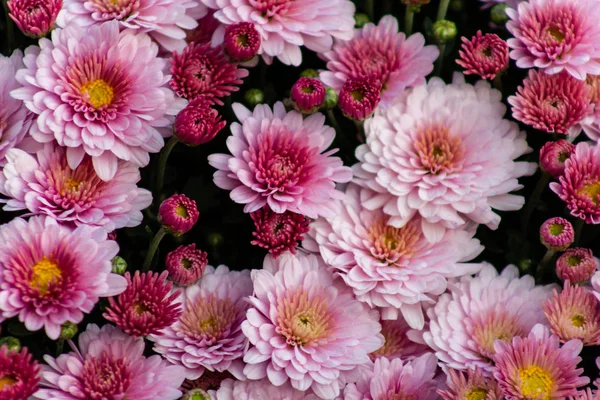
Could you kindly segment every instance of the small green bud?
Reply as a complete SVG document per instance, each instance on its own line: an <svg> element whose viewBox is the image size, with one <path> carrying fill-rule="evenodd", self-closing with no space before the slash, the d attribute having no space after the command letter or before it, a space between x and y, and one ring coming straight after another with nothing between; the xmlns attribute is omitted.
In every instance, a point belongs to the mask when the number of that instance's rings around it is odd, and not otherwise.
<svg viewBox="0 0 600 400"><path fill-rule="evenodd" d="M490 14L492 22L497 25L504 25L509 19L508 15L506 14L506 10L509 6L505 3L498 3L491 9Z"/></svg>
<svg viewBox="0 0 600 400"><path fill-rule="evenodd" d="M358 13L354 15L355 23L355 28L361 28L365 25L370 22L369 18L367 15L367 14L362 13Z"/></svg>
<svg viewBox="0 0 600 400"><path fill-rule="evenodd" d="M334 89L329 87L327 88L326 89L326 94L324 103L324 107L327 109L332 109L336 107L338 102L338 95Z"/></svg>
<svg viewBox="0 0 600 400"><path fill-rule="evenodd" d="M119 256L115 256L112 260L112 272L119 275L124 275L127 269L127 263L123 258Z"/></svg>
<svg viewBox="0 0 600 400"><path fill-rule="evenodd" d="M60 339L65 340L69 340L71 339L77 334L78 330L78 326L75 324L70 322L66 322L61 326L61 330Z"/></svg>
<svg viewBox="0 0 600 400"><path fill-rule="evenodd" d="M314 69L305 69L305 70L301 72L300 76L302 77L311 78L317 78L319 75L318 71Z"/></svg>
<svg viewBox="0 0 600 400"><path fill-rule="evenodd" d="M191 390L184 394L184 396L180 399L183 400L211 400L211 396L205 391L201 389L197 388Z"/></svg>
<svg viewBox="0 0 600 400"><path fill-rule="evenodd" d="M251 106L255 106L264 102L264 94L262 90L258 89L250 89L245 93L244 97L245 101Z"/></svg>
<svg viewBox="0 0 600 400"><path fill-rule="evenodd" d="M464 5L462 0L452 0L450 4L450 9L455 12L459 12L463 9L463 5Z"/></svg>
<svg viewBox="0 0 600 400"><path fill-rule="evenodd" d="M11 336L6 336L8 337L4 337L0 338L0 347L5 346L7 346L9 350L16 351L20 351L22 347L21 346L19 339L16 338Z"/></svg>
<svg viewBox="0 0 600 400"><path fill-rule="evenodd" d="M433 25L433 34L436 40L439 44L443 44L451 40L456 37L457 33L457 28L455 23L451 21L447 20L437 20Z"/></svg>
<svg viewBox="0 0 600 400"><path fill-rule="evenodd" d="M529 273L531 270L532 264L533 264L531 259L524 259L518 262L520 263L518 264L519 270L523 273Z"/></svg>
<svg viewBox="0 0 600 400"><path fill-rule="evenodd" d="M217 233L211 233L210 235L209 233L208 240L209 244L213 247L218 247L223 241L223 237L221 234Z"/></svg>

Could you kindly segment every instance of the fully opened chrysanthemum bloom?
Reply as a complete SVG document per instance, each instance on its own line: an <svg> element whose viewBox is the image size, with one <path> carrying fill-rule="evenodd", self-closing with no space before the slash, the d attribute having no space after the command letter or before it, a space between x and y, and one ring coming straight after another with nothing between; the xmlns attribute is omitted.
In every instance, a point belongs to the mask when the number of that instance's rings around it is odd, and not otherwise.
<svg viewBox="0 0 600 400"><path fill-rule="evenodd" d="M7 5L10 12L10 16L22 32L26 35L33 38L38 38L46 35L53 29L58 15L63 5L63 0L9 0Z"/></svg>
<svg viewBox="0 0 600 400"><path fill-rule="evenodd" d="M283 213L287 210L313 218L330 213L332 200L341 198L342 194L334 189L337 182L348 182L352 176L350 168L344 166L340 158L330 156L337 150L325 150L332 144L336 130L324 124L325 118L323 114L317 113L303 119L302 115L296 111L286 112L282 102L277 102L272 110L268 105L257 105L252 112L239 103L233 104L233 109L240 122L231 124L232 135L227 140L227 146L232 155L222 154L209 155L209 164L218 169L214 176L214 183L222 189L231 190L230 196L236 203L245 204L244 212L253 212L267 205L276 213Z"/></svg>
<svg viewBox="0 0 600 400"><path fill-rule="evenodd" d="M534 324L546 322L541 304L552 295L552 286L535 286L533 277L527 275L520 278L518 270L515 266L507 266L499 276L494 266L487 264L476 277L465 277L451 285L448 293L442 295L435 306L426 311L430 321L428 330L423 333L423 339L435 352L440 361L450 368L461 370L480 367L487 376L493 372L494 340L510 341L514 337L527 335Z"/></svg>
<svg viewBox="0 0 600 400"><path fill-rule="evenodd" d="M437 390L443 400L503 400L504 396L498 384L493 378L485 377L480 369L477 368L473 369L468 369L467 373L449 369L447 373L448 379L447 386L447 390Z"/></svg>
<svg viewBox="0 0 600 400"><path fill-rule="evenodd" d="M316 52L325 52L331 49L333 42L333 37L344 40L351 39L353 34L355 6L350 0L306 0L302 1L286 0L200 0L209 7L216 9L215 18L226 25L247 22L253 23L256 30L261 34L261 47L259 52L269 64L275 56L284 64L298 66L302 61L300 46L305 46L309 49Z"/></svg>
<svg viewBox="0 0 600 400"><path fill-rule="evenodd" d="M574 153L571 156L565 163L565 173L559 178L559 182L554 182L550 183L550 188L565 202L567 207L570 211L571 215L584 220L587 224L600 224L600 143L594 146L586 142L582 142L576 145Z"/></svg>
<svg viewBox="0 0 600 400"><path fill-rule="evenodd" d="M587 288L580 286L572 286L569 282L565 282L564 288L560 294L555 290L552 298L546 300L543 306L545 314L550 324L551 331L560 338L561 342L566 342L572 339L580 339L584 345L589 346L600 344L600 304L592 292Z"/></svg>
<svg viewBox="0 0 600 400"><path fill-rule="evenodd" d="M600 140L600 75L587 75L586 80L588 91L588 95L591 103L594 107L594 111L581 122L581 126L588 137L593 140L598 141Z"/></svg>
<svg viewBox="0 0 600 400"><path fill-rule="evenodd" d="M45 217L32 217L28 221L18 218L0 227L0 303L1 319L17 316L29 331L36 331L44 327L47 335L53 340L59 337L62 324L68 321L77 324L83 319L85 313L90 313L100 298L116 295L126 290L126 282L124 278L111 272L111 261L117 254L119 249L117 243L107 240L107 234L104 229L81 226L73 230L57 224L55 220Z"/></svg>
<svg viewBox="0 0 600 400"><path fill-rule="evenodd" d="M135 186L141 178L139 168L131 163L119 161L116 173L110 181L106 182L100 179L94 169L91 157L86 155L76 168L69 167L65 149L49 142L33 156L19 149L11 149L6 157L7 163L0 175L0 192L9 198L0 200L0 203L6 203L3 209L7 211L26 210L35 215L40 214L49 216L64 224L75 226L86 225L100 226L109 231L125 227L133 227L139 225L143 218L142 211L152 203L152 195L149 191Z"/></svg>
<svg viewBox="0 0 600 400"><path fill-rule="evenodd" d="M431 241L441 240L445 228L463 227L469 221L484 224L493 229L498 226L501 217L492 210L519 210L524 202L523 197L509 194L513 190L521 189L516 178L534 173L536 164L513 161L530 150L527 145L524 132L520 132L518 126L503 118L506 108L501 102L501 93L484 81L480 81L474 86L465 83L462 74L455 74L452 84L446 85L438 78L432 78L429 83L406 92L387 110L376 112L375 116L365 123L366 143L357 148L356 155L360 162L353 170L359 184L379 193L363 205L369 209L381 209L391 217L389 224L398 227L404 226L416 215L421 215L423 233Z"/></svg>
<svg viewBox="0 0 600 400"><path fill-rule="evenodd" d="M564 172L566 159L567 160L575 150L575 146L571 143L563 139L560 139L556 141L551 141L544 144L540 150L539 159L540 157L540 165L541 169L549 174L557 180Z"/></svg>
<svg viewBox="0 0 600 400"><path fill-rule="evenodd" d="M473 238L474 230L447 231L438 243L432 243L427 240L422 231L420 217L416 216L400 229L388 224L390 218L381 210L369 210L363 207L373 193L351 184L347 189L345 199L338 202L333 217L315 220L312 224L308 239L304 241L303 248L319 253L334 272L338 273L360 301L366 302L369 306L382 308L383 319L396 319L400 313L414 329L422 329L424 322L422 303L433 303L433 299L445 291L447 278L473 274L481 268L481 264L460 264L476 257L482 249L478 240Z"/></svg>
<svg viewBox="0 0 600 400"><path fill-rule="evenodd" d="M405 88L425 83L425 76L433 71L433 63L438 56L439 52L436 46L425 46L425 40L422 34L416 33L407 38L404 33L399 32L397 19L391 16L384 16L377 26L370 22L361 29L355 30L353 39L336 41L332 50L323 54L326 61L328 70L320 72L320 79L328 86L339 92L348 78L375 78L382 84L381 105L386 108Z"/></svg>
<svg viewBox="0 0 600 400"><path fill-rule="evenodd" d="M494 345L496 353L495 359L496 365L494 375L508 400L562 399L577 394L577 388L589 383L589 378L580 376L584 369L578 369L577 364L582 360L578 355L583 347L579 340L571 340L560 347L559 338L555 335L551 335L547 327L538 324L531 331L527 337L516 337L508 342L497 340Z"/></svg>
<svg viewBox="0 0 600 400"><path fill-rule="evenodd" d="M429 347L420 343L413 342L408 336L408 332L410 331L410 327L403 317L400 317L396 320L380 320L382 327L381 333L384 338L384 343L382 347L369 354L372 360L384 357L391 361L396 358L400 358L404 361L411 360L431 351Z"/></svg>
<svg viewBox="0 0 600 400"><path fill-rule="evenodd" d="M296 252L296 248L304 238L304 234L309 231L309 225L310 221L303 215L287 211L281 214L274 213L268 206L262 208L249 214L254 222L255 230L252 234L256 238L250 243L266 249L275 257L277 257L287 251L294 253Z"/></svg>
<svg viewBox="0 0 600 400"><path fill-rule="evenodd" d="M173 92L167 87L168 77L164 73L167 67L167 61L157 57L158 47L146 34L136 34L130 30L119 33L119 24L113 21L93 26L86 30L73 25L53 31L52 40L40 38L40 48L32 46L27 49L24 61L26 68L17 71L16 78L24 87L11 91L13 97L24 100L28 108L38 115L37 124L33 124L30 131L34 139L42 143L56 140L60 146L66 146L68 164L73 170L81 163L86 153L91 156L94 168L101 179L107 181L113 178L117 172L119 159L130 161L141 168L149 162L149 152L157 153L164 145L163 135L171 135L172 118L183 106L184 100L175 100Z"/></svg>
<svg viewBox="0 0 600 400"><path fill-rule="evenodd" d="M252 270L254 293L249 299L251 306L242 325L242 329L252 345L243 358L247 364L244 370L245 375L252 380L267 378L274 385L279 386L289 381L295 389L303 391L312 389L317 396L323 399L335 399L358 366L370 362L368 354L382 347L384 340L380 332L381 326L378 322L378 313L355 300L350 290L338 281L334 283L332 274L325 269L318 258L313 255L292 255L288 253L275 260L270 256L266 257L263 270Z"/></svg>
<svg viewBox="0 0 600 400"><path fill-rule="evenodd" d="M375 400L398 399L431 400L439 399L436 393L437 383L434 379L437 367L437 358L432 354L426 354L406 363L397 358L390 361L386 358L380 358L375 361L372 371L362 374L358 382L349 384L344 391L344 400Z"/></svg>
<svg viewBox="0 0 600 400"><path fill-rule="evenodd" d="M268 379L264 379L256 381L247 380L241 381L230 379L221 382L221 386L211 398L211 400L257 400L261 399L270 400L318 400L318 397L310 392L304 392L296 390L288 383L278 386L273 385Z"/></svg>
<svg viewBox="0 0 600 400"><path fill-rule="evenodd" d="M195 244L191 244L186 246L180 246L176 249L168 253L165 260L166 268L169 274L169 279L179 286L188 286L197 282L203 274L207 264L207 253L199 249L196 249Z"/></svg>
<svg viewBox="0 0 600 400"><path fill-rule="evenodd" d="M564 70L577 79L584 80L587 74L600 75L600 25L596 23L600 15L600 4L595 0L531 0L521 2L516 9L507 9L506 13L512 19L505 25L515 38L508 39L508 44L511 49L510 56L520 68L537 68L542 69L548 74L554 74Z"/></svg>
<svg viewBox="0 0 600 400"><path fill-rule="evenodd" d="M455 61L465 69L465 74L475 74L480 76L485 79L493 79L500 73L508 67L508 47L505 41L495 34L485 34L484 36L480 30L470 40L464 37L462 39L463 43L459 52L460 58Z"/></svg>
<svg viewBox="0 0 600 400"><path fill-rule="evenodd" d="M60 26L64 27L70 23L80 27L79 29L101 24L106 21L114 20L119 22L120 29L130 29L138 33L147 33L157 42L168 51L182 51L186 44L186 30L191 30L198 26L197 20L203 17L208 13L208 9L199 1L193 0L64 0L64 6L58 21Z"/></svg>
<svg viewBox="0 0 600 400"><path fill-rule="evenodd" d="M91 323L78 339L78 347L72 346L73 351L54 358L46 354L44 358L48 365L43 372L41 384L42 388L33 397L44 400L130 399L142 400L176 400L182 395L180 387L184 379L184 369L179 366L171 365L157 355L143 357L145 344L142 338L135 338L110 325L106 325L101 328Z"/></svg>
<svg viewBox="0 0 600 400"><path fill-rule="evenodd" d="M220 266L216 269L207 265L204 275L198 284L184 288L178 300L182 303L183 313L176 322L159 333L148 337L155 343L154 350L170 362L185 367L187 379L198 379L206 370L222 372L228 371L239 379L243 379L243 368L242 357L248 342L242 332L241 326L248 304L245 298L252 294L252 284L248 271L230 271L226 266Z"/></svg>
<svg viewBox="0 0 600 400"><path fill-rule="evenodd" d="M0 398L5 399L18 400L27 399L37 391L40 379L40 368L38 362L32 358L32 355L28 352L27 348L17 351L10 349L7 345L0 346Z"/></svg>
<svg viewBox="0 0 600 400"><path fill-rule="evenodd" d="M186 30L186 42L189 44L193 42L204 43L211 43L214 32L222 25L219 21L214 18L214 10L209 9L206 15L202 17L197 21L198 25L195 29Z"/></svg>
<svg viewBox="0 0 600 400"><path fill-rule="evenodd" d="M570 248L560 255L556 262L556 272L558 277L562 280L568 280L577 284L584 284L590 281L591 278L600 265L590 249L582 248Z"/></svg>

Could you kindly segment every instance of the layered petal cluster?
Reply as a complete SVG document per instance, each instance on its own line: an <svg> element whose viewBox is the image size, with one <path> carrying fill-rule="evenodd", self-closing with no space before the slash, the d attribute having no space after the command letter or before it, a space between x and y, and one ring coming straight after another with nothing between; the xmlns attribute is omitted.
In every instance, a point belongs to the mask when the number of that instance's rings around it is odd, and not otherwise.
<svg viewBox="0 0 600 400"><path fill-rule="evenodd" d="M433 63L440 54L436 46L425 46L425 40L422 34L416 33L407 38L404 33L400 32L397 19L391 16L384 16L377 26L370 22L362 28L354 31L354 37L350 40L336 40L332 49L322 55L327 62L327 70L320 73L320 79L327 85L339 92L348 78L374 78L380 82L383 88L381 95L381 105L386 108L405 88L425 84L425 77L433 70Z"/></svg>
<svg viewBox="0 0 600 400"><path fill-rule="evenodd" d="M519 210L525 199L510 192L521 188L516 178L534 173L536 164L513 161L518 157L530 151L525 139L525 133L520 131L516 124L504 119L506 108L501 101L501 93L484 81L480 81L474 86L465 83L463 75L455 74L452 84L445 85L439 78L432 78L429 83L405 92L386 110L379 110L374 117L365 123L366 143L357 148L356 155L360 162L353 169L356 182L377 192L364 206L369 209L383 208L383 212L391 216L389 224L401 228L417 214L421 216L423 232L430 241L440 240L446 228L463 227L468 221L484 224L493 229L497 228L501 218L493 210Z"/></svg>
<svg viewBox="0 0 600 400"><path fill-rule="evenodd" d="M508 67L509 58L508 47L505 41L495 34L485 34L484 36L480 30L470 39L462 38L463 43L459 52L460 58L455 61L465 69L465 74L475 74L480 76L484 79L494 79L496 75L500 73Z"/></svg>
<svg viewBox="0 0 600 400"><path fill-rule="evenodd" d="M459 370L479 368L488 376L493 372L494 342L498 339L509 342L515 337L526 336L535 324L546 322L542 306L543 302L552 296L552 286L535 286L534 278L528 275L519 278L519 270L514 266L508 266L499 274L493 266L488 264L474 277L465 277L451 284L448 293L442 295L434 307L428 309L427 314L430 320L428 329L422 334L424 340L435 352L440 361L451 368Z"/></svg>
<svg viewBox="0 0 600 400"><path fill-rule="evenodd" d="M47 143L44 147L32 155L18 149L11 149L6 156L7 163L0 173L0 192L9 198L0 202L7 204L2 208L6 211L28 210L30 214L49 216L64 224L75 226L87 225L104 227L108 232L125 227L135 227L143 221L142 211L152 203L152 194L147 190L136 187L141 178L139 168L130 162L119 161L114 177L108 182L102 181L94 170L92 158L86 155L76 168L70 168L65 149L53 143Z"/></svg>
<svg viewBox="0 0 600 400"><path fill-rule="evenodd" d="M319 400L316 396L310 392L302 392L294 389L289 383L279 386L273 385L268 379L264 379L256 381L241 381L230 379L222 381L219 388L211 398L215 400L257 400L261 399L270 400Z"/></svg>
<svg viewBox="0 0 600 400"><path fill-rule="evenodd" d="M67 321L76 324L82 321L85 313L90 313L100 298L116 295L124 291L127 284L124 278L111 272L111 261L117 254L119 249L116 242L107 240L107 233L104 229L81 226L74 230L58 224L53 219L44 217L32 217L27 221L17 218L0 227L0 303L1 319L17 316L29 331L36 331L44 327L47 335L52 339L56 339L60 336L61 325Z"/></svg>
<svg viewBox="0 0 600 400"><path fill-rule="evenodd" d="M474 230L446 231L439 242L431 243L424 236L420 217L416 216L400 229L388 224L390 219L381 209L370 210L363 207L373 192L351 184L347 189L345 198L336 204L334 216L315 220L310 226L309 237L302 243L305 249L319 253L332 271L338 274L353 291L357 299L366 303L371 307L381 308L383 319L396 319L401 313L412 328L422 329L424 324L422 303L433 303L435 298L446 290L448 278L474 274L481 268L480 264L460 263L474 259L483 248L474 237Z"/></svg>
<svg viewBox="0 0 600 400"><path fill-rule="evenodd" d="M33 397L44 400L84 400L97 399L178 400L183 393L179 389L184 380L184 370L181 366L170 365L158 355L144 357L145 344L142 338L135 338L110 325L106 325L101 328L91 323L78 339L78 347L72 344L72 351L54 358L48 355L44 357L47 364L42 375L41 388Z"/></svg>
<svg viewBox="0 0 600 400"><path fill-rule="evenodd" d="M241 325L248 305L246 299L252 292L252 283L248 271L230 271L226 266L222 265L216 268L207 265L203 277L197 284L183 288L178 300L182 305L183 312L177 321L157 334L147 337L154 342L154 350L171 363L185 367L186 379L196 379L202 376L205 370L222 372L227 371L239 379L244 379L242 357L248 342L242 331Z"/></svg>
<svg viewBox="0 0 600 400"><path fill-rule="evenodd" d="M338 150L325 150L332 144L336 130L324 124L325 118L323 114L317 113L303 119L302 114L296 111L287 112L281 102L277 102L272 110L268 105L259 105L251 112L239 103L233 104L233 109L240 122L231 124L232 135L227 140L227 146L232 155L224 154L214 154L209 156L209 164L218 169L214 176L214 183L222 189L231 190L230 197L236 202L245 205L244 211L250 213L268 205L275 213L293 212L313 218L331 213L332 200L341 198L342 194L335 189L336 182L348 182L352 176L350 168L344 166L340 158L330 156Z"/></svg>
<svg viewBox="0 0 600 400"><path fill-rule="evenodd" d="M480 369L477 368L473 369L469 369L465 372L460 372L453 369L447 369L448 385L447 390L437 390L443 400L473 400L477 399L486 400L501 400L505 398L497 382L493 378L485 377Z"/></svg>
<svg viewBox="0 0 600 400"><path fill-rule="evenodd" d="M261 36L261 45L258 52L269 64L275 56L284 64L298 66L302 61L300 46L304 46L313 51L321 53L331 50L333 38L347 40L352 38L355 23L354 19L355 5L349 0L306 0L302 1L286 0L201 0L206 6L217 10L213 16L222 23L228 25L244 22L252 23ZM214 35L222 39L225 33L225 28L219 28Z"/></svg>
<svg viewBox="0 0 600 400"><path fill-rule="evenodd" d="M172 91L168 88L167 61L158 57L158 47L146 34L137 34L130 30L119 32L119 24L113 21L91 26L88 30L72 25L64 29L55 29L50 39L40 38L40 47L32 46L25 50L25 68L17 71L16 80L24 86L12 91L12 96L23 101L32 112L38 115L37 123L31 127L31 136L40 143L55 141L61 146L65 146L69 166L74 170L82 161L86 153L91 157L94 168L101 179L107 181L114 177L118 169L118 159L130 161L141 168L149 163L149 152L156 153L164 146L163 135L168 136L172 134L171 126L173 117L185 104L185 100L176 100Z"/></svg>
<svg viewBox="0 0 600 400"><path fill-rule="evenodd" d="M0 346L0 398L15 400L27 399L37 391L40 380L40 368L39 364L32 356L28 349L24 348L18 351L11 349L5 345Z"/></svg>
<svg viewBox="0 0 600 400"><path fill-rule="evenodd" d="M267 255L263 270L252 270L254 293L249 299L251 306L242 325L242 329L252 345L244 356L246 365L244 372L249 379L268 379L272 384L279 386L289 381L294 388L301 391L312 389L320 399L335 399L352 375L356 375L358 366L370 362L369 354L382 346L384 341L378 321L378 313L354 299L351 291L338 281L334 282L332 274L325 269L318 258L312 255L294 255L287 253L275 260Z"/></svg>
<svg viewBox="0 0 600 400"><path fill-rule="evenodd" d="M382 327L381 333L384 338L384 345L370 354L372 360L384 357L390 360L397 358L407 361L414 359L426 353L431 353L431 349L424 344L412 341L409 335L411 328L402 316L395 320L379 320Z"/></svg>
<svg viewBox="0 0 600 400"><path fill-rule="evenodd" d="M54 27L58 15L63 6L63 0L11 0L6 2L10 13L9 15L22 32L27 36L35 39L47 35Z"/></svg>

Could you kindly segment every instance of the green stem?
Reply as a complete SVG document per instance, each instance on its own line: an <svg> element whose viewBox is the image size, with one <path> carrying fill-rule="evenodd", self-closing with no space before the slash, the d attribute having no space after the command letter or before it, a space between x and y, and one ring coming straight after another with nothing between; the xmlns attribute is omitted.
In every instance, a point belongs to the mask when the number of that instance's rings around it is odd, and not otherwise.
<svg viewBox="0 0 600 400"><path fill-rule="evenodd" d="M551 262L556 252L554 250L548 249L541 261L540 261L536 270L536 280L542 280L544 279L548 269L548 265L551 265Z"/></svg>
<svg viewBox="0 0 600 400"><path fill-rule="evenodd" d="M7 4L8 0L3 1L3 6L5 11L6 31L7 54L9 57L12 53L14 46L14 24L12 20L9 15L9 10Z"/></svg>
<svg viewBox="0 0 600 400"><path fill-rule="evenodd" d="M542 194L548 185L551 176L542 170L542 175L538 181L536 186L533 192L525 206L521 222L521 226L522 230L526 231L528 227L534 208L534 207L538 205Z"/></svg>
<svg viewBox="0 0 600 400"><path fill-rule="evenodd" d="M437 16L437 21L445 19L448 9L450 1L451 0L440 0Z"/></svg>
<svg viewBox="0 0 600 400"><path fill-rule="evenodd" d="M56 357L57 357L62 354L64 346L65 339L60 339L57 341L56 348Z"/></svg>
<svg viewBox="0 0 600 400"><path fill-rule="evenodd" d="M160 229L153 238L148 249L142 268L143 273L144 272L148 271L152 262L155 253L158 248L161 241L167 232L161 227Z"/></svg>
<svg viewBox="0 0 600 400"><path fill-rule="evenodd" d="M576 244L580 244L582 240L582 230L585 223L586 222L582 219L578 218L575 222L574 224L575 242Z"/></svg>
<svg viewBox="0 0 600 400"><path fill-rule="evenodd" d="M332 109L329 110L327 110L327 115L330 121L331 125L334 129L336 132L336 136L340 130L340 128L336 117Z"/></svg>
<svg viewBox="0 0 600 400"><path fill-rule="evenodd" d="M366 0L366 10L370 21L374 22L374 0Z"/></svg>
<svg viewBox="0 0 600 400"><path fill-rule="evenodd" d="M444 62L445 44L441 44L438 46L440 54L436 62L435 73L436 76L440 76L442 72Z"/></svg>
<svg viewBox="0 0 600 400"><path fill-rule="evenodd" d="M493 79L492 83L494 88L500 91L502 91L502 74L500 73L498 73Z"/></svg>
<svg viewBox="0 0 600 400"><path fill-rule="evenodd" d="M412 35L414 16L414 11L412 7L408 5L407 4L405 11L405 21L404 19L405 24L404 29L406 36Z"/></svg>
<svg viewBox="0 0 600 400"><path fill-rule="evenodd" d="M164 178L166 166L167 161L170 154L174 147L179 141L176 135L173 135L162 150L160 155L158 167L158 171L155 192L159 197L164 185Z"/></svg>

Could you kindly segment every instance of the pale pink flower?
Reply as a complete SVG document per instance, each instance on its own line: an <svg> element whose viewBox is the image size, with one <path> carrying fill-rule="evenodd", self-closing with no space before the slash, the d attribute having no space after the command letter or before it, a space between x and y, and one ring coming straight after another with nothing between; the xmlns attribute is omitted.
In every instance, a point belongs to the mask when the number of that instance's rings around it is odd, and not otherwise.
<svg viewBox="0 0 600 400"><path fill-rule="evenodd" d="M431 349L426 345L412 341L409 337L410 327L402 316L395 320L379 320L382 327L381 333L384 338L384 343L382 347L370 354L370 358L373 360L384 357L391 361L396 358L400 358L404 361L410 361L426 353L431 353Z"/></svg>
<svg viewBox="0 0 600 400"><path fill-rule="evenodd" d="M501 101L501 93L484 81L480 81L474 86L465 83L463 75L456 73L452 84L445 84L438 78L432 78L429 83L405 92L387 110L380 110L365 123L366 144L357 147L356 155L360 162L353 167L356 182L377 192L363 207L370 209L383 208L384 212L391 216L389 224L401 228L416 215L422 216L422 231L430 241L438 241L443 237L445 229L463 227L470 222L486 225L492 229L497 228L501 218L493 209L505 211L520 209L524 203L523 197L509 193L521 188L516 178L534 173L537 165L526 162L517 162L513 160L530 151L524 136L516 124L504 119L506 108Z"/></svg>
<svg viewBox="0 0 600 400"><path fill-rule="evenodd" d="M228 379L222 382L219 388L211 398L211 400L304 400L319 400L316 396L310 392L304 392L296 390L288 383L280 386L273 385L268 379L264 379L256 381L243 381Z"/></svg>
<svg viewBox="0 0 600 400"><path fill-rule="evenodd" d="M447 370L448 384L447 390L438 390L438 394L445 400L503 400L504 396L497 382L493 378L485 377L480 369L477 368L473 369L468 369L466 373L451 369Z"/></svg>
<svg viewBox="0 0 600 400"><path fill-rule="evenodd" d="M233 104L233 110L241 123L231 123L232 136L227 139L227 146L232 155L224 154L211 154L208 163L219 170L214 175L214 182L220 188L231 191L230 196L233 201L245 205L244 212L252 213L267 204L275 213L283 213L287 210L313 218L330 213L333 200L344 196L334 188L337 182L348 182L352 176L350 168L344 166L340 158L330 156L337 150L327 150L335 137L335 129L325 125L325 118L323 114L317 113L305 118L297 111L286 112L282 102L277 102L272 110L268 105L257 105L252 112L239 103Z"/></svg>

